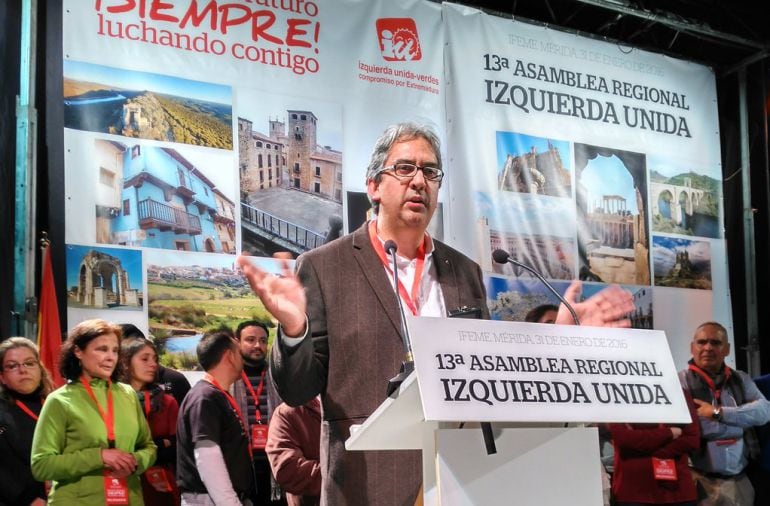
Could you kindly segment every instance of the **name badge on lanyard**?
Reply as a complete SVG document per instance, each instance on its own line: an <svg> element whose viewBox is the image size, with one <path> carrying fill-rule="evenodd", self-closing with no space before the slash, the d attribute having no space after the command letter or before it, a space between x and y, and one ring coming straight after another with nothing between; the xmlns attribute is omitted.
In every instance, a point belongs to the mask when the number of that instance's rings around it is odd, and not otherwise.
<svg viewBox="0 0 770 506"><path fill-rule="evenodd" d="M127 506L129 503L129 492L126 478L118 478L112 475L112 471L105 469L103 473L106 504L113 506Z"/></svg>
<svg viewBox="0 0 770 506"><path fill-rule="evenodd" d="M268 426L264 424L255 424L251 426L252 429L251 434L252 444L252 448L258 450L264 450L266 446L268 434Z"/></svg>
<svg viewBox="0 0 770 506"><path fill-rule="evenodd" d="M247 375L242 370L241 376L245 386L249 392L255 405L255 413L256 423L251 425L251 448L255 450L264 450L266 446L268 431L268 426L262 423L262 416L260 410L260 399L264 386L266 369L262 371L259 384L256 392L255 392Z"/></svg>
<svg viewBox="0 0 770 506"><path fill-rule="evenodd" d="M112 506L127 506L129 503L129 492L126 478L119 478L114 476L112 470L108 469L104 469L103 474L105 497L105 504ZM95 405L105 425L108 443L109 448L115 448L114 413L113 400L111 386L111 381L107 380L107 407L106 412L99 403L91 387L89 382L85 377L81 376L80 381L84 388Z"/></svg>
<svg viewBox="0 0 770 506"><path fill-rule="evenodd" d="M652 456L652 465L654 477L656 480L671 481L677 481L677 473L675 461L674 459L659 459Z"/></svg>

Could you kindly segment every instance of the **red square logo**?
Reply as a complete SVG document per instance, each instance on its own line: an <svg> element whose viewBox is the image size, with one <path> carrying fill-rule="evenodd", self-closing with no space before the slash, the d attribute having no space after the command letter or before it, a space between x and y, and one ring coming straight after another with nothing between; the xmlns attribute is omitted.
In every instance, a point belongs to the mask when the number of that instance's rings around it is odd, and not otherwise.
<svg viewBox="0 0 770 506"><path fill-rule="evenodd" d="M376 21L376 26L380 49L383 57L387 61L415 61L420 60L422 56L418 33L415 21L411 18L381 18Z"/></svg>

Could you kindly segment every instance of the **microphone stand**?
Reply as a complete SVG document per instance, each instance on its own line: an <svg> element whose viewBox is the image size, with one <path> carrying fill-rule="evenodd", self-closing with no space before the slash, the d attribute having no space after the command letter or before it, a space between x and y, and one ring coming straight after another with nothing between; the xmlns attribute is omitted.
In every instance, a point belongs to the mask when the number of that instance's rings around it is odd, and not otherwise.
<svg viewBox="0 0 770 506"><path fill-rule="evenodd" d="M524 269L532 274L542 283L548 288L551 293L555 295L562 304L564 304L570 313L576 325L580 326L580 323L577 315L573 308L559 292L545 279L545 277L533 268L519 261L512 258L509 253L502 249L498 249L493 252L493 258L496 263L504 264L505 263L510 263Z"/></svg>
<svg viewBox="0 0 770 506"><path fill-rule="evenodd" d="M403 382L414 370L414 366L413 355L410 336L406 323L405 314L402 301L398 291L399 284L398 277L398 270L396 254L397 246L393 240L387 240L384 246L385 251L392 256L392 268L395 291L400 317L402 339L406 355L406 359L402 361L399 373L388 381L387 396L395 398L398 394L398 389ZM414 281L419 283L419 280Z"/></svg>

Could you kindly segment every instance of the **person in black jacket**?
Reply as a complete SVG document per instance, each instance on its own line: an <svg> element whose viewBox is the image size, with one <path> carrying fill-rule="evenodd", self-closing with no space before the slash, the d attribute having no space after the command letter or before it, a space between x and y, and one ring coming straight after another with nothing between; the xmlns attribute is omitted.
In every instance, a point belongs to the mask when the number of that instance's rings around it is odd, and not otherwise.
<svg viewBox="0 0 770 506"><path fill-rule="evenodd" d="M34 342L22 337L12 337L0 343L0 420L0 501L0 505L28 505L41 506L46 504L46 491L43 483L35 480L31 474L30 459L33 435L44 398L49 394L53 386L48 373L40 362L38 350Z"/></svg>

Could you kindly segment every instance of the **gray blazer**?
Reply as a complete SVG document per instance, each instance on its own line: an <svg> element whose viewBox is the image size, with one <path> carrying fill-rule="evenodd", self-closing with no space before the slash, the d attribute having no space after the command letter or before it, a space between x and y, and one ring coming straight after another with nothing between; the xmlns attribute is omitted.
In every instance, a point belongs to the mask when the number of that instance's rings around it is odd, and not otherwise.
<svg viewBox="0 0 770 506"><path fill-rule="evenodd" d="M307 294L310 337L290 350L278 339L272 349L270 362L273 379L282 399L290 405L301 406L316 395L321 394L324 420L321 437L321 461L323 481L322 504L413 505L421 484L421 455L419 451L347 452L344 448L351 424L361 424L385 398L388 380L397 374L404 355L400 332L400 317L394 292L381 262L371 245L366 224L357 231L305 254L298 259L297 270ZM462 254L435 240L433 260L448 312L463 306L480 307L484 318L488 318L485 291L479 266Z"/></svg>

